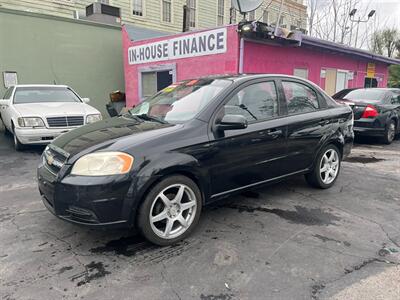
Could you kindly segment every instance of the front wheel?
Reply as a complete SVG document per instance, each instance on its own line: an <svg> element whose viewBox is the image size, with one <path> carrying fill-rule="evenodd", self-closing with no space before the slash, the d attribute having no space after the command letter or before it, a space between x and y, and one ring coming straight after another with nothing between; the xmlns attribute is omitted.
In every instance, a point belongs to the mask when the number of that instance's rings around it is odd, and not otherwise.
<svg viewBox="0 0 400 300"><path fill-rule="evenodd" d="M308 183L312 186L323 189L330 188L335 182L338 176L340 170L341 164L341 155L339 149L335 145L331 144L325 147L320 153L317 157L313 170L305 176Z"/></svg>
<svg viewBox="0 0 400 300"><path fill-rule="evenodd" d="M200 191L197 185L190 179L184 176L171 176L166 178L154 186L149 192L140 208L138 218L138 226L143 236L154 244L164 246L173 244L187 237L193 230L198 222L201 212L202 204Z"/></svg>
<svg viewBox="0 0 400 300"><path fill-rule="evenodd" d="M15 132L15 130L13 126L13 131L14 143L14 147L16 151L19 151L24 150L25 146L20 142Z"/></svg>

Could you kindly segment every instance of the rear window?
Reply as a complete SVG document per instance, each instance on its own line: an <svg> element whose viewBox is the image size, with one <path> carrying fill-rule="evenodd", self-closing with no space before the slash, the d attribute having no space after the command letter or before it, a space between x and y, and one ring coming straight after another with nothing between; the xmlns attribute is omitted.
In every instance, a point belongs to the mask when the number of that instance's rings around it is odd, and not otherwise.
<svg viewBox="0 0 400 300"><path fill-rule="evenodd" d="M343 99L348 100L359 102L378 103L383 101L385 97L385 95L387 91L383 90L373 89L359 89L351 91L349 93L343 96Z"/></svg>
<svg viewBox="0 0 400 300"><path fill-rule="evenodd" d="M57 87L18 87L15 92L14 97L14 104L31 103L56 102L81 102L75 93L71 90L67 88Z"/></svg>

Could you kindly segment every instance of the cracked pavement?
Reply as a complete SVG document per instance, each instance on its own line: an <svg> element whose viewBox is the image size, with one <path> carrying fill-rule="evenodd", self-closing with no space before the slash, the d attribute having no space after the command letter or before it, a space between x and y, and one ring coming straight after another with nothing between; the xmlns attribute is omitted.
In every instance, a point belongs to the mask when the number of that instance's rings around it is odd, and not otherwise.
<svg viewBox="0 0 400 300"><path fill-rule="evenodd" d="M11 138L0 134L0 299L201 299L205 300L252 299L370 299L399 299L400 252L400 140L387 147L368 140L357 144L349 161L343 163L340 176L334 187L328 190L319 190L308 187L302 177L295 177L283 182L232 197L205 209L197 229L191 237L175 246L161 248L151 245L130 231L97 231L69 224L54 217L42 205L35 181L35 169L43 147L35 147L20 153L13 151Z"/></svg>

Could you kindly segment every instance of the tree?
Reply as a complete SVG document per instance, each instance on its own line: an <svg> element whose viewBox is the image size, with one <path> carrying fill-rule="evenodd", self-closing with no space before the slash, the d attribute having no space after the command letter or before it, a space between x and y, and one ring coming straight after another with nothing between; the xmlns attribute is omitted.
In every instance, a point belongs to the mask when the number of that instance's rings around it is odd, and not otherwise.
<svg viewBox="0 0 400 300"><path fill-rule="evenodd" d="M388 86L394 88L400 88L400 65L391 65L389 68L389 75L388 82Z"/></svg>
<svg viewBox="0 0 400 300"><path fill-rule="evenodd" d="M371 39L370 50L371 51L380 55L383 55L384 45L383 39L381 34L378 32L374 32Z"/></svg>
<svg viewBox="0 0 400 300"><path fill-rule="evenodd" d="M387 29L380 30L373 33L371 42L370 46L370 50L376 53L381 55L385 55L389 57L395 57L396 51L400 56L400 32L396 29L391 29L387 28Z"/></svg>
<svg viewBox="0 0 400 300"><path fill-rule="evenodd" d="M388 58L389 57L393 57L394 54L396 49L396 44L400 42L400 40L399 33L397 29L386 29L382 31L382 37L385 49L386 49Z"/></svg>

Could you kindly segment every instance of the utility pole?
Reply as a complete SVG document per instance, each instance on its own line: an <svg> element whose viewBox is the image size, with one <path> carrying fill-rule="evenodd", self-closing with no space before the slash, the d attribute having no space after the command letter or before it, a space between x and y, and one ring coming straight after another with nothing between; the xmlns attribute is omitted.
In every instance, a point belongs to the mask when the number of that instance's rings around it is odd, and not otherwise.
<svg viewBox="0 0 400 300"><path fill-rule="evenodd" d="M354 17L357 11L357 9L351 9L353 10L349 13L350 19L350 21L357 24L355 43L354 47L357 48L357 44L359 31L359 27L360 23L364 23L368 22L370 18L374 15L376 11L375 10L371 10L367 16L368 18L363 20L360 16L356 21L354 18ZM349 44L351 47L351 43L353 26L351 26L350 39Z"/></svg>

